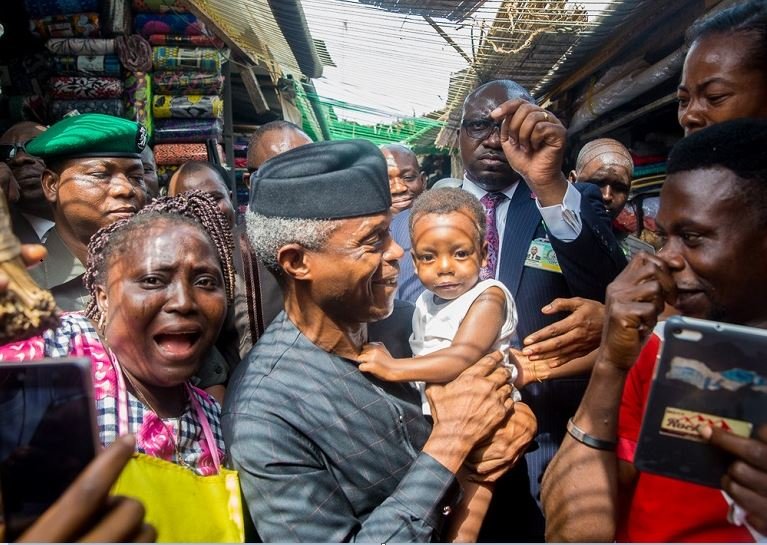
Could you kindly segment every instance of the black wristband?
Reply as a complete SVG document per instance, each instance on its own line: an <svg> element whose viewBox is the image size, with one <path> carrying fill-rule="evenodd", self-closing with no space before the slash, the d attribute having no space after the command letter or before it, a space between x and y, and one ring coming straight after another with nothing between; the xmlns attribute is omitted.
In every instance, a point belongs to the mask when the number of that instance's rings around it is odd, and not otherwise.
<svg viewBox="0 0 767 545"><path fill-rule="evenodd" d="M598 450L613 451L617 445L617 441L612 441L600 439L592 436L582 430L575 425L572 418L568 419L567 430L569 435L579 442L587 446Z"/></svg>

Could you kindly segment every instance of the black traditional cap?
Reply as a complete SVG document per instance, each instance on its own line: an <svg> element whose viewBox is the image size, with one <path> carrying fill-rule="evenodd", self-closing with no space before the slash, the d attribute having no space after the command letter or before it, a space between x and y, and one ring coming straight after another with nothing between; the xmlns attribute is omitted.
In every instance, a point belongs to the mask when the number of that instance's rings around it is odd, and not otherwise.
<svg viewBox="0 0 767 545"><path fill-rule="evenodd" d="M46 159L55 158L98 157L121 157L140 158L140 154L147 142L147 131L136 122L108 115L96 113L88 113L64 118L30 141L26 146L26 151L32 155Z"/></svg>
<svg viewBox="0 0 767 545"><path fill-rule="evenodd" d="M338 219L377 214L387 211L392 206L386 162L380 150L373 144L365 140L345 140L341 141L327 141L304 145L276 156L262 164L253 182L249 207L251 211L265 216L308 219Z"/></svg>

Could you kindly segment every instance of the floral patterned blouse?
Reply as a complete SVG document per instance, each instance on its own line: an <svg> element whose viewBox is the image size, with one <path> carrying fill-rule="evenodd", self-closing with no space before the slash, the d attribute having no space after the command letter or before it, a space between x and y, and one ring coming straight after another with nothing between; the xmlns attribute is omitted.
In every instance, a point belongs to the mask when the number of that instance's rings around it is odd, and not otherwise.
<svg viewBox="0 0 767 545"><path fill-rule="evenodd" d="M0 347L0 361L20 361L71 356L88 357L91 361L97 421L101 443L107 447L120 435L131 433L136 435L136 451L189 467L201 475L211 475L217 472L203 429L196 412L188 401L183 414L177 418L162 419L135 397L132 393L128 392L128 430L118 430L118 389L117 368L110 352L103 344L90 320L81 313L63 314L59 328L46 331L43 335ZM221 409L218 403L204 391L190 385L189 391L194 395L207 419L216 441L220 460L224 459L224 443L220 425Z"/></svg>

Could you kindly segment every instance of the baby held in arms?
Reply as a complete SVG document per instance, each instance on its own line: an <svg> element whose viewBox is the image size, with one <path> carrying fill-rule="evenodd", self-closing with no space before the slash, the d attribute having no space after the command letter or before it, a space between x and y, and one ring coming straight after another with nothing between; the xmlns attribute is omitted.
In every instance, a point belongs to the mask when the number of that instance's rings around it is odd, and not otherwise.
<svg viewBox="0 0 767 545"><path fill-rule="evenodd" d="M480 281L480 272L487 262L487 244L485 240L486 219L483 207L473 195L457 188L442 188L427 191L418 198L412 208L409 223L413 258L417 275L426 289L416 301L410 345L415 358L394 359L381 343L366 344L359 358L360 370L387 381L415 381L422 395L424 414L430 414L428 403L424 395L424 383L448 383L485 355L496 350L503 351L505 358L517 324L517 316L513 297L503 284L493 279ZM517 368L508 364L512 383L517 377ZM521 397L515 388L511 396L516 402Z"/></svg>

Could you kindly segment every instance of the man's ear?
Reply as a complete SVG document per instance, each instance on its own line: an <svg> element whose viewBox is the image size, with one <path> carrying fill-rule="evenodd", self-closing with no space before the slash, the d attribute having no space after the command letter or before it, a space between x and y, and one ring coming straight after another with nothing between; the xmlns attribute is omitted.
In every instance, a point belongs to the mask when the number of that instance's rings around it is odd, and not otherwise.
<svg viewBox="0 0 767 545"><path fill-rule="evenodd" d="M568 176L568 180L572 183L576 183L577 181L576 171L575 170L571 170Z"/></svg>
<svg viewBox="0 0 767 545"><path fill-rule="evenodd" d="M293 243L283 246L278 250L277 261L279 265L287 276L297 280L307 280L311 279L311 271L309 255L306 248L298 244Z"/></svg>
<svg viewBox="0 0 767 545"><path fill-rule="evenodd" d="M49 203L53 204L57 202L60 178L58 174L46 168L41 175L41 182L42 188L45 198Z"/></svg>
<svg viewBox="0 0 767 545"><path fill-rule="evenodd" d="M480 255L481 259L480 264L482 268L486 267L487 266L488 254L488 243L485 239L482 243L480 251Z"/></svg>
<svg viewBox="0 0 767 545"><path fill-rule="evenodd" d="M244 172L243 175L243 182L246 187L249 191L250 188L251 180L251 173L249 172Z"/></svg>

